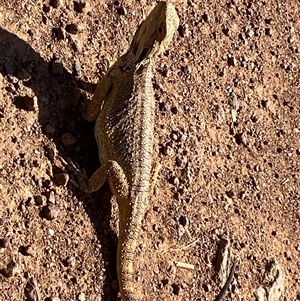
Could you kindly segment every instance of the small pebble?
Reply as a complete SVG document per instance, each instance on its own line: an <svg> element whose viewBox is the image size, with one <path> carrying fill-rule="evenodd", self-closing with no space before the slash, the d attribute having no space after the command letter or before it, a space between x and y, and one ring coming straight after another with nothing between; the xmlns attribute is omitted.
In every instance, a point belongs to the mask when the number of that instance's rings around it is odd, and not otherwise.
<svg viewBox="0 0 300 301"><path fill-rule="evenodd" d="M19 68L17 69L15 74L18 79L23 81L25 82L30 80L31 79L31 75L23 68Z"/></svg>
<svg viewBox="0 0 300 301"><path fill-rule="evenodd" d="M188 221L187 217L183 216L180 216L178 221L180 222L178 223L184 227L188 225Z"/></svg>
<svg viewBox="0 0 300 301"><path fill-rule="evenodd" d="M56 75L60 75L62 74L64 69L62 61L60 59L56 59L52 61L51 64L50 68L51 74Z"/></svg>
<svg viewBox="0 0 300 301"><path fill-rule="evenodd" d="M76 60L74 65L73 72L74 76L81 77L82 73L82 69L81 66L80 61Z"/></svg>
<svg viewBox="0 0 300 301"><path fill-rule="evenodd" d="M85 295L83 292L79 294L77 298L79 301L85 301L86 299Z"/></svg>
<svg viewBox="0 0 300 301"><path fill-rule="evenodd" d="M38 100L36 96L31 97L27 95L23 97L23 100L26 106L29 111L37 111L38 109Z"/></svg>
<svg viewBox="0 0 300 301"><path fill-rule="evenodd" d="M73 86L71 89L70 97L69 102L71 106L77 106L79 102L81 96L81 92L80 88L76 87Z"/></svg>
<svg viewBox="0 0 300 301"><path fill-rule="evenodd" d="M29 35L36 40L40 39L42 35L41 31L37 29L29 29L28 32Z"/></svg>
<svg viewBox="0 0 300 301"><path fill-rule="evenodd" d="M76 261L75 257L72 256L68 258L66 262L68 266L73 267L75 267L76 263Z"/></svg>
<svg viewBox="0 0 300 301"><path fill-rule="evenodd" d="M117 8L117 11L119 15L126 16L127 15L127 11L125 7L123 6L121 6Z"/></svg>
<svg viewBox="0 0 300 301"><path fill-rule="evenodd" d="M77 140L76 139L71 133L64 133L61 138L61 140L64 146L68 146L67 147L76 143Z"/></svg>
<svg viewBox="0 0 300 301"><path fill-rule="evenodd" d="M79 25L75 23L71 23L71 24L66 25L66 31L72 34L77 34L83 31L84 29L84 27Z"/></svg>
<svg viewBox="0 0 300 301"><path fill-rule="evenodd" d="M265 30L265 34L269 36L273 35L272 34L272 29L270 28L266 28Z"/></svg>
<svg viewBox="0 0 300 301"><path fill-rule="evenodd" d="M179 295L180 291L180 286L176 284L172 284L171 287L172 287L172 291L174 295Z"/></svg>
<svg viewBox="0 0 300 301"><path fill-rule="evenodd" d="M47 145L45 147L46 156L47 156L49 160L53 161L56 155L56 149L54 147Z"/></svg>
<svg viewBox="0 0 300 301"><path fill-rule="evenodd" d="M66 186L69 180L69 175L66 173L59 173L54 175L55 183L60 186Z"/></svg>
<svg viewBox="0 0 300 301"><path fill-rule="evenodd" d="M37 282L32 278L30 278L27 283L24 290L24 293L27 299L25 300L30 301L40 301L41 299L41 298L38 286L37 287Z"/></svg>
<svg viewBox="0 0 300 301"><path fill-rule="evenodd" d="M48 232L50 236L54 236L55 232L54 230L50 228L49 230L48 228Z"/></svg>
<svg viewBox="0 0 300 301"><path fill-rule="evenodd" d="M4 277L9 278L13 276L17 273L18 269L18 266L16 262L12 260L12 261L9 262L6 268L7 269L4 269L0 270L0 272Z"/></svg>
<svg viewBox="0 0 300 301"><path fill-rule="evenodd" d="M209 23L211 19L209 15L206 13L205 12L202 16L203 21Z"/></svg>
<svg viewBox="0 0 300 301"><path fill-rule="evenodd" d="M74 1L74 10L78 13L83 13L85 6L86 8L86 3L82 1Z"/></svg>
<svg viewBox="0 0 300 301"><path fill-rule="evenodd" d="M4 239L0 239L0 248L4 248L8 247L10 242L8 238L2 238Z"/></svg>
<svg viewBox="0 0 300 301"><path fill-rule="evenodd" d="M170 156L172 153L173 152L171 147L169 146L164 146L161 150L162 154L168 156Z"/></svg>
<svg viewBox="0 0 300 301"><path fill-rule="evenodd" d="M46 219L51 220L52 220L58 217L59 212L60 214L60 210L59 206L58 206L54 204L49 204L51 205L48 205L43 208L43 212Z"/></svg>
<svg viewBox="0 0 300 301"><path fill-rule="evenodd" d="M180 24L178 28L179 35L183 38L186 37L190 36L189 35L189 28L188 24L184 24L182 25Z"/></svg>
<svg viewBox="0 0 300 301"><path fill-rule="evenodd" d="M175 186L179 186L180 182L178 178L179 177L173 177L172 180L172 184Z"/></svg>
<svg viewBox="0 0 300 301"><path fill-rule="evenodd" d="M63 1L61 0L50 0L50 6L52 6L54 8L58 8L59 6L63 6Z"/></svg>
<svg viewBox="0 0 300 301"><path fill-rule="evenodd" d="M237 65L237 61L235 57L233 56L229 56L227 60L227 63L229 67L232 66L236 66Z"/></svg>
<svg viewBox="0 0 300 301"><path fill-rule="evenodd" d="M119 287L118 282L117 280L113 280L111 284L111 285L113 289L114 290L118 290Z"/></svg>
<svg viewBox="0 0 300 301"><path fill-rule="evenodd" d="M209 284L204 284L202 285L205 292L207 292L211 291L211 285Z"/></svg>
<svg viewBox="0 0 300 301"><path fill-rule="evenodd" d="M25 246L23 249L24 254L23 252L23 254L29 256L35 257L36 253L35 248L31 245L27 245L29 246Z"/></svg>
<svg viewBox="0 0 300 301"><path fill-rule="evenodd" d="M55 133L55 128L53 127L49 124L48 123L45 127L45 132L52 135Z"/></svg>
<svg viewBox="0 0 300 301"><path fill-rule="evenodd" d="M61 27L57 27L59 28L56 28L54 33L57 39L60 40L65 40L67 36L67 33L65 29Z"/></svg>
<svg viewBox="0 0 300 301"><path fill-rule="evenodd" d="M14 62L10 60L8 60L5 64L4 66L5 68L6 73L12 75L14 72L16 67L15 66Z"/></svg>
<svg viewBox="0 0 300 301"><path fill-rule="evenodd" d="M234 193L231 189L230 191L226 191L226 193L227 197L232 198L234 197Z"/></svg>

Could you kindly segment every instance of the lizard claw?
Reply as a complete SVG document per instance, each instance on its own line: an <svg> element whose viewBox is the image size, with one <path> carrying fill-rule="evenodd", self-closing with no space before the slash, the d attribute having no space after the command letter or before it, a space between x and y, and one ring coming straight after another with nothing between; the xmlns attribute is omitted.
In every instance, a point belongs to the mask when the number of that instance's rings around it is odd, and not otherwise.
<svg viewBox="0 0 300 301"><path fill-rule="evenodd" d="M59 167L62 167L72 173L76 178L78 182L78 183L72 179L69 180L75 187L85 192L89 192L88 187L88 178L86 175L85 171L80 169L80 167L77 167L69 157L67 160L67 161L61 157L59 156L58 155L59 163L60 161Z"/></svg>

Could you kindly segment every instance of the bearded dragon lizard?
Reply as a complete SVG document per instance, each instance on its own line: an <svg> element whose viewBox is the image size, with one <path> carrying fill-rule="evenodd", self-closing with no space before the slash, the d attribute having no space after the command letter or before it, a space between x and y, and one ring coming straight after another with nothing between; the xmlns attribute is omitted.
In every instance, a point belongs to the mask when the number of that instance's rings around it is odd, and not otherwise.
<svg viewBox="0 0 300 301"><path fill-rule="evenodd" d="M152 84L152 65L155 60L169 45L179 25L179 18L175 9L171 3L162 1L158 3L148 16L141 24L135 34L128 51L117 60L107 72L97 86L94 96L88 104L84 117L87 121L95 122L94 134L98 145L101 167L88 179L81 171L71 164L71 170L76 175L80 188L86 192L92 192L97 190L108 180L112 193L116 197L119 208L119 236L117 256L117 270L120 292L123 301L136 301L134 282L134 273L133 264L140 230L151 192L155 185L160 165L152 160L153 146L155 100Z"/></svg>
<svg viewBox="0 0 300 301"><path fill-rule="evenodd" d="M94 96L88 104L84 117L88 121L95 122L94 134L98 145L101 167L88 179L80 170L73 168L81 189L87 192L92 192L97 190L108 180L112 193L116 197L119 208L119 236L117 256L117 272L121 296L123 301L133 301L137 300L134 294L134 271L133 267L134 257L138 241L138 237L151 192L154 188L160 165L152 160L153 146L155 100L152 83L152 66L154 61L169 45L179 25L179 18L173 4L166 2L159 2L139 27L127 52L116 61L98 84Z"/></svg>

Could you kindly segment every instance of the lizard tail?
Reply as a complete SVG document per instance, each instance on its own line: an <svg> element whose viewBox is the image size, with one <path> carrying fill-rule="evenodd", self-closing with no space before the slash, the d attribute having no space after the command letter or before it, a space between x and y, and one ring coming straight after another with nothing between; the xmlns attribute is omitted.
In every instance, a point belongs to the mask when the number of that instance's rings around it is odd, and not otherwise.
<svg viewBox="0 0 300 301"><path fill-rule="evenodd" d="M120 211L120 229L118 246L117 257L117 270L120 293L121 293L122 301L138 301L138 298L136 296L136 284L134 280L134 276L135 272L134 268L135 254L138 242L138 238L142 222L144 216L145 200L144 198L140 198L139 201L135 200L137 205L128 212L123 215Z"/></svg>

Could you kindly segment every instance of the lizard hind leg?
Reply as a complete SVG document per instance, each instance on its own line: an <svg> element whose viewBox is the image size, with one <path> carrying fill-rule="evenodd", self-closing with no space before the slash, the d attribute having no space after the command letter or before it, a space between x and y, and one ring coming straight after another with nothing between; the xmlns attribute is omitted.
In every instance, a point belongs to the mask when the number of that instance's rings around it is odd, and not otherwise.
<svg viewBox="0 0 300 301"><path fill-rule="evenodd" d="M118 198L127 198L129 189L126 177L123 170L120 166L116 161L109 160L103 163L99 169L91 176L87 183L88 189L90 192L98 190L104 183L108 179L111 190L113 194Z"/></svg>
<svg viewBox="0 0 300 301"><path fill-rule="evenodd" d="M78 182L78 184L74 181L74 185L79 188L86 193L90 193L98 190L105 182L108 178L112 193L118 198L127 198L129 190L126 177L122 169L119 164L115 161L110 160L105 162L95 171L93 175L89 178L70 160L67 162L61 158L62 163L68 170L74 174Z"/></svg>

